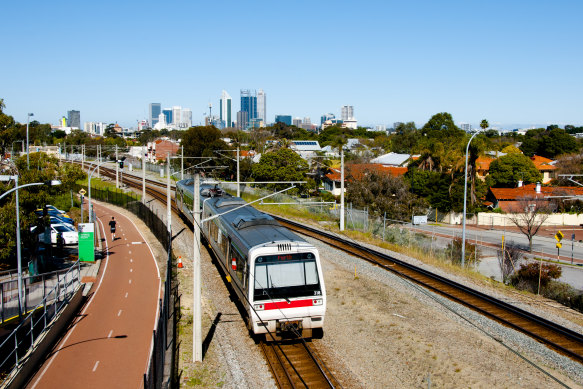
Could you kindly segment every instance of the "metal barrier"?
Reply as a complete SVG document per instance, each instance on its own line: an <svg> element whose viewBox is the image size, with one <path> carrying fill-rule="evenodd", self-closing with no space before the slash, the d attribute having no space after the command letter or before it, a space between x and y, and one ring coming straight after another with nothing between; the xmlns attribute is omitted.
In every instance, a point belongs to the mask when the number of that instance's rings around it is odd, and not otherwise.
<svg viewBox="0 0 583 389"><path fill-rule="evenodd" d="M47 296L47 292L53 289L61 280L61 275L67 275L68 269L59 270L34 276L27 276L22 278L23 292L22 294L23 298L23 310L26 314L31 307L36 307ZM17 279L8 280L0 282L0 325L19 316L18 291L18 284Z"/></svg>
<svg viewBox="0 0 583 389"><path fill-rule="evenodd" d="M30 312L26 318L22 320L18 326L5 338L0 346L0 375L3 379L10 374L12 370L19 367L23 359L30 352L34 351L35 345L35 340L49 328L52 320L68 303L70 298L81 284L80 260L79 260L61 276L57 275L57 281L51 289L47 291L44 297Z"/></svg>

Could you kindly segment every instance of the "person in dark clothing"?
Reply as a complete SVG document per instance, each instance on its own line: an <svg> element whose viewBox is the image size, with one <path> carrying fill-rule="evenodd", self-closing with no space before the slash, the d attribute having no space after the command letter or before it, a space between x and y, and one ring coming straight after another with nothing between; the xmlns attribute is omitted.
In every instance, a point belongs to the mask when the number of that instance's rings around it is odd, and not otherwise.
<svg viewBox="0 0 583 389"><path fill-rule="evenodd" d="M113 216L110 222L109 223L110 229L112 236L112 240L113 242L116 238L115 239L116 226L116 222Z"/></svg>

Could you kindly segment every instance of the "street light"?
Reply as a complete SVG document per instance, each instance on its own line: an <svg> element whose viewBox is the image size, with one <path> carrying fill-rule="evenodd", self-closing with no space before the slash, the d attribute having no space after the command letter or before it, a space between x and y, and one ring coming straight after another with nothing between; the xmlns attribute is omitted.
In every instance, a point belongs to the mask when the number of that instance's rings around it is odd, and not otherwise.
<svg viewBox="0 0 583 389"><path fill-rule="evenodd" d="M26 137L27 137L26 141L27 147L26 146L27 154L27 169L30 169L29 162L29 120L31 116L35 116L34 115L33 113L28 113L27 116L27 120Z"/></svg>
<svg viewBox="0 0 583 389"><path fill-rule="evenodd" d="M57 180L52 180L40 183L32 183L18 186L18 175L11 176L7 175L0 175L0 181L4 181L15 180L15 187L0 195L0 200L14 191L16 191L16 234L17 262L18 284L18 294L19 316L22 316L22 277L21 254L20 225L19 212L19 194L18 190L22 188L39 185L56 186L61 184L61 181Z"/></svg>
<svg viewBox="0 0 583 389"><path fill-rule="evenodd" d="M88 179L88 199L89 197L88 208L89 206L88 212L89 214L88 223L92 223L93 221L92 214L93 214L92 210L91 191L91 179L93 174L104 162L99 162L93 169L90 173ZM83 206L81 203L81 207Z"/></svg>
<svg viewBox="0 0 583 389"><path fill-rule="evenodd" d="M469 147L473 138L481 132L477 130L477 132L473 134L468 142L466 147L465 160L465 165L464 188L464 201L462 221L463 225L462 232L462 236L461 259L461 264L463 268L465 264L465 251L466 229L466 214L467 192L467 180L468 158Z"/></svg>

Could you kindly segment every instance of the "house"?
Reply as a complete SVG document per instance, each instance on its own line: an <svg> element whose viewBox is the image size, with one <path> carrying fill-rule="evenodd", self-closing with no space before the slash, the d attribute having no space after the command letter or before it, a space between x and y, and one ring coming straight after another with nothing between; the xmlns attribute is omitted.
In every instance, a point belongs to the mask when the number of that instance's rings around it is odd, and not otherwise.
<svg viewBox="0 0 583 389"><path fill-rule="evenodd" d="M320 146L318 141L312 140L290 140L290 148L300 155L302 159L308 159L316 156L318 152L322 150Z"/></svg>
<svg viewBox="0 0 583 389"><path fill-rule="evenodd" d="M409 154L403 154L391 152L390 153L382 155L371 160L371 163L375 164L379 164L385 166L402 167L407 166L409 161L413 156Z"/></svg>
<svg viewBox="0 0 583 389"><path fill-rule="evenodd" d="M489 167L491 163L495 160L495 158L491 158L487 156L481 156L476 159L476 173L479 179L483 181L485 181L485 179L489 172Z"/></svg>
<svg viewBox="0 0 583 389"><path fill-rule="evenodd" d="M402 176L408 171L407 167L384 166L380 164L351 164L346 166L345 167L345 181L350 180L352 177L358 180L371 172L376 172L382 174L394 176ZM337 196L341 194L341 173L340 169L332 169L332 172L327 174L324 178L323 182L325 190L330 192L334 195Z"/></svg>
<svg viewBox="0 0 583 389"><path fill-rule="evenodd" d="M554 164L557 162L541 156L534 155L534 156L530 158L539 172L543 175L543 179L542 183L545 184L556 178L556 172L557 168Z"/></svg>
<svg viewBox="0 0 583 389"><path fill-rule="evenodd" d="M492 208L499 208L505 212L511 212L516 211L520 201L524 199L535 199L544 201L550 203L553 196L583 196L583 187L544 187L540 183L524 185L519 181L519 186L514 188L490 188L486 197L487 200L492 202Z"/></svg>
<svg viewBox="0 0 583 389"><path fill-rule="evenodd" d="M171 157L176 155L180 147L179 144L169 140L168 137L164 139L159 139L152 142L148 142L147 147L147 161L154 163L161 161L165 161L169 152Z"/></svg>

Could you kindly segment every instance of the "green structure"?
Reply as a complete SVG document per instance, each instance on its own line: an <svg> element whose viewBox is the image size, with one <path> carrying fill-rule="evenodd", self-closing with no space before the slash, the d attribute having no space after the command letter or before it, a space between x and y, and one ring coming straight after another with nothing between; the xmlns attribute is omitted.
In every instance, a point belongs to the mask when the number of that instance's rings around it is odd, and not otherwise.
<svg viewBox="0 0 583 389"><path fill-rule="evenodd" d="M91 262L95 261L94 242L94 223L81 223L78 225L79 235L78 239L79 259L81 261Z"/></svg>

